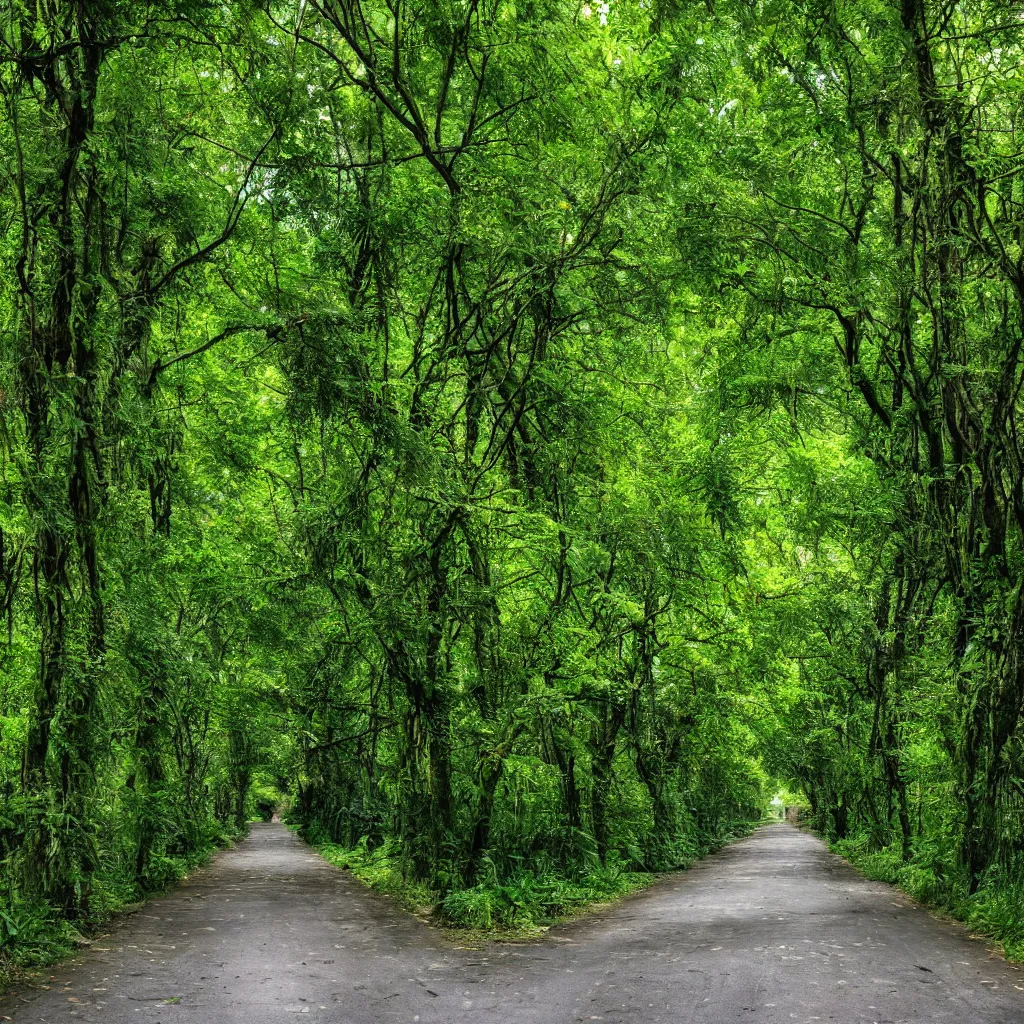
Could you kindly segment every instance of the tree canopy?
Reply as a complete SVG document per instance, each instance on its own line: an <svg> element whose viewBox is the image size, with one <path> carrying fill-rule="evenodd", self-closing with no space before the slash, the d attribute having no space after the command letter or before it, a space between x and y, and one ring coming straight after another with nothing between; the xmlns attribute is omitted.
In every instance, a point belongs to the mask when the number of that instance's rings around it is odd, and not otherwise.
<svg viewBox="0 0 1024 1024"><path fill-rule="evenodd" d="M0 578L0 952L42 914L87 924L178 874L257 815L284 806L311 838L376 858L466 923L489 923L510 886L684 866L759 816L779 786L804 795L813 826L931 895L981 900L1024 870L1024 450L1018 433L1024 328L1022 16L1010 0L307 0L13 1L0 8Z"/></svg>

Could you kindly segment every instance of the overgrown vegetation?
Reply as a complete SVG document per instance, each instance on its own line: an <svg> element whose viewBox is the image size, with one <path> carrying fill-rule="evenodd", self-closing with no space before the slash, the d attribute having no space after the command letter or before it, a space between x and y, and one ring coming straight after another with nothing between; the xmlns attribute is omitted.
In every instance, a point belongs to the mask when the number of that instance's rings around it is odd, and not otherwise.
<svg viewBox="0 0 1024 1024"><path fill-rule="evenodd" d="M988 873L983 883L974 893L970 893L967 878L960 874L946 875L938 864L930 866L920 857L905 861L898 844L879 850L872 850L868 836L836 841L833 849L851 861L869 878L898 886L917 900L967 923L975 933L997 939L1009 960L1024 961L1024 919L1020 913L1024 895L1024 880L1018 867L995 869Z"/></svg>
<svg viewBox="0 0 1024 1024"><path fill-rule="evenodd" d="M88 914L81 914L72 919L39 894L27 889L14 874L6 874L0 881L0 991L19 972L59 962L89 944L91 935L117 915L135 909L141 900L179 881L204 862L217 849L240 837L242 832L231 829L209 836L207 842L187 854L161 857L157 871L142 881L134 874L134 865L127 862L105 862L102 876L95 879Z"/></svg>
<svg viewBox="0 0 1024 1024"><path fill-rule="evenodd" d="M6 948L23 954L161 885L251 818L287 800L311 837L360 854L357 868L422 888L453 922L523 926L628 885L633 875L684 865L763 810L779 783L806 793L815 827L890 865L894 875L1013 941L1024 852L1023 461L1018 432L1024 292L1020 10L1008 0L608 0L309 0L305 3L85 0L39 5L16 0L0 9L0 609L0 840Z"/></svg>
<svg viewBox="0 0 1024 1024"><path fill-rule="evenodd" d="M640 860L610 854L603 863L594 856L588 868L566 872L565 867L543 857L501 876L491 862L484 863L475 885L444 892L409 880L402 870L403 852L393 841L370 851L365 837L355 848L348 849L330 841L314 829L305 835L321 855L337 867L350 871L367 886L394 899L401 907L442 927L477 931L492 939L496 934L512 937L532 935L556 922L598 904L607 903L646 888L657 876L630 866ZM683 868L732 840L747 834L756 822L740 820L699 842L691 840L687 854L680 850L676 868Z"/></svg>
<svg viewBox="0 0 1024 1024"><path fill-rule="evenodd" d="M401 853L382 847L370 853L364 844L350 851L328 842L315 844L317 849L331 864L351 871L369 887L394 899L405 909L443 926L516 936L534 934L541 928L590 905L615 899L646 887L654 878L648 873L624 870L616 865L598 866L586 873L568 877L555 870L525 869L507 878L483 880L472 887L454 890L442 897L422 883L413 883L404 878L399 867Z"/></svg>

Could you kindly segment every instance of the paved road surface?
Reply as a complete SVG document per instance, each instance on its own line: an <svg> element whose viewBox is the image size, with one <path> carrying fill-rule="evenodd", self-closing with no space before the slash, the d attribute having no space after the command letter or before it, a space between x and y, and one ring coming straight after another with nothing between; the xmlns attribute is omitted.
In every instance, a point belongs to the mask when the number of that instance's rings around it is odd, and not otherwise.
<svg viewBox="0 0 1024 1024"><path fill-rule="evenodd" d="M154 901L75 961L56 972L48 990L25 988L0 1001L0 1017L26 1022L101 1022L105 1024L256 1024L287 1021L293 1013L324 1024L511 1024L603 1021L609 1024L714 1024L836 1021L842 1024L918 1024L931 1021L1024 1024L1024 972L1007 965L957 926L937 921L891 888L864 880L813 838L786 825L768 826L697 865L612 908L553 930L541 942L465 951L318 859L281 825L258 825L244 844L223 854L166 898Z"/></svg>

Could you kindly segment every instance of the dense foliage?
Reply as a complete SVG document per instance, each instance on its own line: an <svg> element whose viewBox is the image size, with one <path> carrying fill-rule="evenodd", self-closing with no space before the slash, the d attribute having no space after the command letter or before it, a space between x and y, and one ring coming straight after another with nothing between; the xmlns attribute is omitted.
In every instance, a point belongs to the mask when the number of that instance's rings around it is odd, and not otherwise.
<svg viewBox="0 0 1024 1024"><path fill-rule="evenodd" d="M456 921L515 924L635 885L620 874L682 866L761 813L776 783L803 790L816 826L935 899L978 900L1024 870L1024 595L1021 591L1024 465L1015 419L1022 377L1021 13L1007 0L733 0L687 4L663 0L307 0L298 4L15 0L0 10L0 608L6 621L0 694L0 948L28 947L56 916L83 926L178 874L256 815L287 807L314 842L425 893Z"/></svg>

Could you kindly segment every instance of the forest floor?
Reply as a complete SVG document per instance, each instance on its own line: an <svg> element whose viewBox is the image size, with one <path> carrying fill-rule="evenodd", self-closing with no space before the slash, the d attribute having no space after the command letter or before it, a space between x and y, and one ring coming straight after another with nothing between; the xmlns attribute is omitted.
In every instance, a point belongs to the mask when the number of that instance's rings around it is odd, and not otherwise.
<svg viewBox="0 0 1024 1024"><path fill-rule="evenodd" d="M596 1021L651 1024L684 1020L696 1024L811 1022L914 1024L935 1021L1020 1023L1024 1018L1024 970L1011 966L957 925L936 919L892 887L865 879L815 838L784 824L768 825L690 868L667 876L633 897L556 928L535 942L459 946L458 933L439 933L325 862L280 824L254 825L250 839L219 856L166 897L155 900L71 962L0 1000L0 1020L122 1024L263 1024L297 1012L328 1023L363 1024L394 1022L502 1024Z"/></svg>

